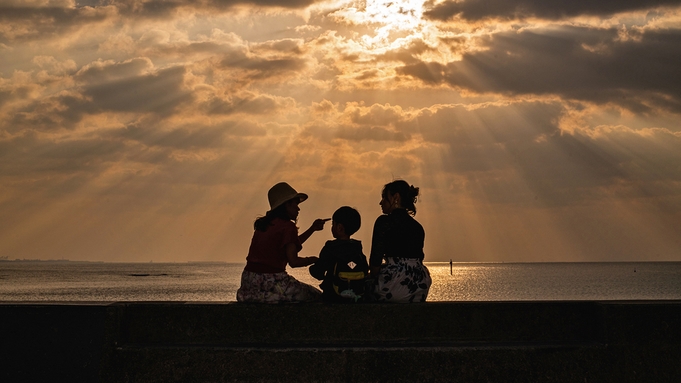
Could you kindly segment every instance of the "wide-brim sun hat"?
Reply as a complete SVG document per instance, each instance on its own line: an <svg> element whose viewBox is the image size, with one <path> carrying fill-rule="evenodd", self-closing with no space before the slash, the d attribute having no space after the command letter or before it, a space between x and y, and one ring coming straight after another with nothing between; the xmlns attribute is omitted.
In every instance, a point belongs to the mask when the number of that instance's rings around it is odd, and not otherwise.
<svg viewBox="0 0 681 383"><path fill-rule="evenodd" d="M275 185L269 189L268 194L268 199L270 206L270 210L273 210L290 200L295 198L299 198L299 202L305 201L308 197L308 195L304 193L299 193L286 182L280 182Z"/></svg>

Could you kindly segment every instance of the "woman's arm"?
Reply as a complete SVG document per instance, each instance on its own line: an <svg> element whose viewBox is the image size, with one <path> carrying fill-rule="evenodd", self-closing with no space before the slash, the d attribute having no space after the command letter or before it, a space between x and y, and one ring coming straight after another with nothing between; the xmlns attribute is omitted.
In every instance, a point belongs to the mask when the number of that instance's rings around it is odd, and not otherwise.
<svg viewBox="0 0 681 383"><path fill-rule="evenodd" d="M326 219L316 219L310 227L306 231L299 235L299 239L301 244L305 242L315 231L319 231L323 230L325 222L326 222L331 219L330 218Z"/></svg>
<svg viewBox="0 0 681 383"><path fill-rule="evenodd" d="M333 260L330 255L326 246L324 246L320 252L318 261L309 267L309 272L311 276L318 280L323 280L328 271L332 266Z"/></svg>
<svg viewBox="0 0 681 383"><path fill-rule="evenodd" d="M377 218L374 225L372 236L372 242L370 255L369 259L370 273L374 274L378 272L384 256L385 254L385 247L387 224L388 217L385 214Z"/></svg>
<svg viewBox="0 0 681 383"><path fill-rule="evenodd" d="M307 257L299 257L296 245L293 243L288 243L285 248L288 263L292 268L303 267L310 265L314 263L319 259L315 256Z"/></svg>

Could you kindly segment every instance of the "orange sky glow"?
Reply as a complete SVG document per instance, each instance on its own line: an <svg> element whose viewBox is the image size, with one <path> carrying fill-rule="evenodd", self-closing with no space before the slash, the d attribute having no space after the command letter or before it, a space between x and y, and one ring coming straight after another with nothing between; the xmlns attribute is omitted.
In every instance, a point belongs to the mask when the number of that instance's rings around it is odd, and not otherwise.
<svg viewBox="0 0 681 383"><path fill-rule="evenodd" d="M551 261L681 261L681 0L575 2L566 0L406 0L402 1L228 0L7 0L0 2L0 257L105 261L245 261L255 218L266 212L268 187L283 180L311 197L302 204L298 225L305 230L315 218L327 218L341 205L358 208L364 224L356 236L368 254L382 185L401 178L421 188L416 217L426 229L426 261L546 262ZM331 235L329 228L306 241L301 256L316 255Z"/></svg>

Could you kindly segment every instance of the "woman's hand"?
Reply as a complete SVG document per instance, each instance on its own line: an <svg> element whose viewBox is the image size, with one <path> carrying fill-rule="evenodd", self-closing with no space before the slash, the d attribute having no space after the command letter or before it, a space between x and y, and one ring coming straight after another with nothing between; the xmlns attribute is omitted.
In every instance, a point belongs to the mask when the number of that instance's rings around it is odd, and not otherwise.
<svg viewBox="0 0 681 383"><path fill-rule="evenodd" d="M312 234L314 232L323 230L324 226L324 224L328 221L332 219L330 218L327 218L323 219L316 219L310 227L309 229L302 233L299 237L301 244L305 242Z"/></svg>
<svg viewBox="0 0 681 383"><path fill-rule="evenodd" d="M315 256L310 256L305 258L308 260L309 264L313 264L319 261L319 257Z"/></svg>
<svg viewBox="0 0 681 383"><path fill-rule="evenodd" d="M308 266L317 262L320 259L316 256L304 257L298 257L297 247L292 243L286 245L285 249L289 266L293 268L302 267Z"/></svg>
<svg viewBox="0 0 681 383"><path fill-rule="evenodd" d="M320 231L324 229L324 224L328 221L332 219L330 218L326 218L324 219L316 219L311 226L311 229L314 231Z"/></svg>

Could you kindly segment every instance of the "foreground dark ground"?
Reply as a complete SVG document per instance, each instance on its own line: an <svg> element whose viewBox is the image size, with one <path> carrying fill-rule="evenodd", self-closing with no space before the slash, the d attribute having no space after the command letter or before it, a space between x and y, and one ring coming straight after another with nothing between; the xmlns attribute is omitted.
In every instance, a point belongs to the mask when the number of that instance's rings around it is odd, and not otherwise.
<svg viewBox="0 0 681 383"><path fill-rule="evenodd" d="M299 304L263 305L228 303L143 302L37 303L0 302L0 382L60 381L85 382L226 382L243 381L274 382L350 382L403 382L416 380L458 382L681 382L681 301L617 301L599 302L443 302L407 305L368 304L352 305Z"/></svg>

